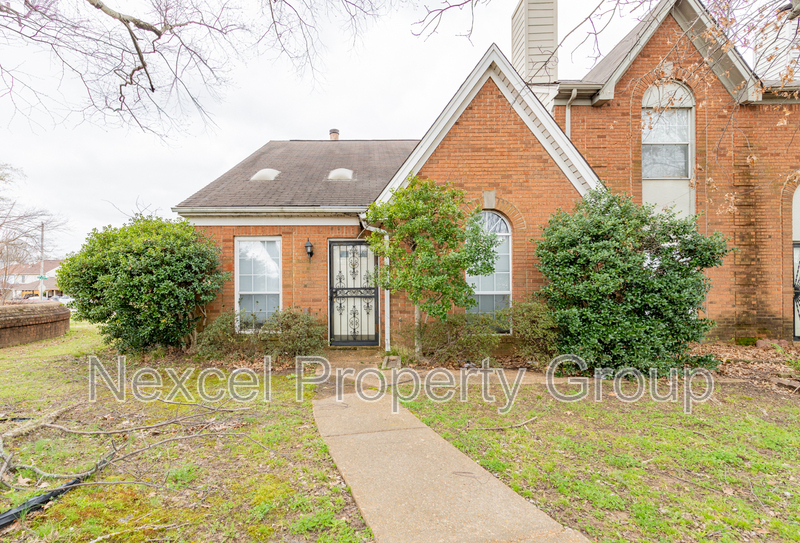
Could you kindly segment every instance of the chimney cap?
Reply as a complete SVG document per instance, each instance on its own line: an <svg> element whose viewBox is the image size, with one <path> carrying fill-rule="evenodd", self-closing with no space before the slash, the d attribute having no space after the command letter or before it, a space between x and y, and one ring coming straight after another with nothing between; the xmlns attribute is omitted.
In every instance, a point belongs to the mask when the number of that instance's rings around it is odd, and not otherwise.
<svg viewBox="0 0 800 543"><path fill-rule="evenodd" d="M338 140L339 138L339 130L335 128L329 130L330 138L332 140Z"/></svg>

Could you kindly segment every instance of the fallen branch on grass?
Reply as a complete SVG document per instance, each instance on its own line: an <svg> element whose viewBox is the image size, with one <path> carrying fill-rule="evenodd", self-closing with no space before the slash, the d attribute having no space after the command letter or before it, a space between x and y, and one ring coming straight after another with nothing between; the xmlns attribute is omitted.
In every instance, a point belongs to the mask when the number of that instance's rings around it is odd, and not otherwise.
<svg viewBox="0 0 800 543"><path fill-rule="evenodd" d="M761 506L765 511L769 512L768 508L764 503L757 495L754 490L752 482L752 480L748 480L751 493L756 499Z"/></svg>
<svg viewBox="0 0 800 543"><path fill-rule="evenodd" d="M91 540L89 543L98 543L117 536L133 532L148 530L163 530L180 528L191 523L184 523L182 524L156 525L146 525L121 531L110 533Z"/></svg>
<svg viewBox="0 0 800 543"><path fill-rule="evenodd" d="M508 426L498 427L479 427L473 428L476 430L485 430L490 431L511 429L525 426L525 425L538 419L538 415L520 423Z"/></svg>
<svg viewBox="0 0 800 543"><path fill-rule="evenodd" d="M64 407L51 412L43 417L25 423L17 427L2 434L2 438L7 439L22 436L33 431L46 424L51 423L63 414L75 408L81 404L75 404L70 406Z"/></svg>
<svg viewBox="0 0 800 543"><path fill-rule="evenodd" d="M89 476L102 470L110 461L115 454L117 450L113 451L103 459L91 470L85 472L85 475L79 476L49 492L34 497L20 505L5 512L0 515L0 529L14 522L22 516L39 509L52 500L58 497L81 483ZM10 463L10 455L5 463ZM9 487L11 486L6 483L2 483Z"/></svg>
<svg viewBox="0 0 800 543"><path fill-rule="evenodd" d="M53 499L74 488L105 483L84 481L111 464L124 472L128 472L120 463L165 444L207 438L233 437L248 440L262 449L291 461L289 457L263 444L245 433L227 431L229 424L215 425L204 419L213 418L216 413L225 413L245 411L250 409L228 409L197 404L190 404L202 409L201 412L178 416L166 421L116 430L76 430L51 423L58 417L76 406L71 406L59 409L15 429L0 436L0 485L19 491L28 492L36 489L13 486L12 480L3 480L4 475L23 470L28 470L36 474L40 479L68 479L68 482L50 491L32 498L21 505L0 515L0 528L13 522L27 512L40 508ZM140 447L125 453L117 448L113 440L110 442L113 450L100 459L91 469L78 473L53 473L44 471L33 464L16 464L12 462L13 452L5 452L3 437L20 437L43 427L49 428L69 434L95 436L111 436L119 434L126 434L124 443L129 444L128 435L137 432L157 429L169 425L183 425L183 431L189 435L175 435ZM168 488L165 484L161 485L139 480L137 481L115 481L108 484L138 484L158 488ZM100 537L98 541L132 531L126 531ZM210 426L214 431L204 431ZM130 473L133 477L139 479L137 475Z"/></svg>
<svg viewBox="0 0 800 543"><path fill-rule="evenodd" d="M174 418L169 420L154 424L127 428L116 430L77 430L54 424L41 424L45 427L59 430L68 433L80 435L110 435L123 434L137 431L150 430L179 423L183 421L201 417L206 417L213 413L202 412ZM213 412L224 412L237 411L239 410L221 410Z"/></svg>

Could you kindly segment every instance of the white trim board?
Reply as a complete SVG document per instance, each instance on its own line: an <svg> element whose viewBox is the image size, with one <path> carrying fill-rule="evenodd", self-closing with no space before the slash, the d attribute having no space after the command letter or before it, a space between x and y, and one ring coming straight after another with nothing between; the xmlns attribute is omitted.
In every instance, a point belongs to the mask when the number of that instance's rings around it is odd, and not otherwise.
<svg viewBox="0 0 800 543"><path fill-rule="evenodd" d="M597 176L588 163L557 124L555 120L514 69L496 45L492 44L462 85L377 199L378 204L390 200L393 192L404 185L409 174L416 174L430 157L441 142L487 81L491 78L518 114L581 196L600 184Z"/></svg>
<svg viewBox="0 0 800 543"><path fill-rule="evenodd" d="M359 216L349 217L335 217L301 216L292 217L278 216L187 216L186 219L195 226L360 226Z"/></svg>
<svg viewBox="0 0 800 543"><path fill-rule="evenodd" d="M297 215L313 215L356 214L365 211L368 206L312 206L308 207L296 206L271 207L259 206L224 207L174 207L170 210L183 217L197 215L241 215L280 214L296 216Z"/></svg>
<svg viewBox="0 0 800 543"><path fill-rule="evenodd" d="M711 58L710 66L719 80L735 100L740 103L757 102L762 98L758 90L758 79L735 48L723 52L722 44L727 40L723 36L715 48L707 44L703 35L708 28L714 25L713 20L704 6L696 0L673 0L660 3L648 14L649 20L644 31L616 67L607 81L592 98L592 105L601 105L613 99L615 95L615 86L633 63L669 14L673 16L680 27L706 61Z"/></svg>

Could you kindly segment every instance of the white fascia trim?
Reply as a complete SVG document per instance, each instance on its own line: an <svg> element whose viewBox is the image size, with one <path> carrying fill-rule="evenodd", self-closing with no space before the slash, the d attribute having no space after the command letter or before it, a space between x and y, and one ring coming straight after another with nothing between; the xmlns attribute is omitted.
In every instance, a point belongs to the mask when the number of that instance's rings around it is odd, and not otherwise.
<svg viewBox="0 0 800 543"><path fill-rule="evenodd" d="M645 31L636 43L617 66L607 81L601 88L592 98L592 105L604 103L614 98L615 86L630 66L650 40L656 31L673 8L674 2L661 5L661 12L654 14Z"/></svg>
<svg viewBox="0 0 800 543"><path fill-rule="evenodd" d="M283 216L251 216L184 216L191 224L198 226L354 226L358 226L360 222L357 216L346 217L296 216L289 217Z"/></svg>
<svg viewBox="0 0 800 543"><path fill-rule="evenodd" d="M586 186L581 181L581 177L593 190L598 184L597 176L563 131L527 85L517 90L527 105L531 108L541 124L537 125L530 116L526 113L522 104L516 100L507 87L493 73L489 75L501 91L517 113L582 197L587 191ZM547 136L542 129L542 124L558 147L548 144ZM563 157L557 152L559 147L566 154L569 161L565 161ZM580 177L570 168L570 164L577 169Z"/></svg>
<svg viewBox="0 0 800 543"><path fill-rule="evenodd" d="M566 136L550 114L522 79L496 45L492 44L428 131L377 199L378 203L387 202L391 197L392 193L404 184L409 174L416 174L432 154L464 111L470 104L487 80L492 79L515 110L566 175L582 197L587 190L566 162L547 141L542 133L504 82L492 72L492 64L496 65L502 74L507 77L523 100L588 184L594 189L600 181L585 159Z"/></svg>
<svg viewBox="0 0 800 543"><path fill-rule="evenodd" d="M280 214L292 216L310 214L315 215L326 214L330 215L343 213L350 214L356 214L364 212L368 206L310 206L306 207L292 206L274 207L256 206L248 207L174 207L170 210L182 216L215 215L250 215L273 214Z"/></svg>
<svg viewBox="0 0 800 543"><path fill-rule="evenodd" d="M759 90L758 79L756 75L743 59L736 48L732 47L728 52L719 49L714 53L715 57L711 66L712 70L734 99L741 103L754 102L759 101L761 97ZM676 3L671 11L674 17L683 31L688 34L690 29L698 22L702 25L696 33L693 43L703 57L707 58L711 53L703 37L705 30L715 24L704 7L697 4L696 0L684 0L680 5ZM727 59L727 63L719 62L718 59Z"/></svg>
<svg viewBox="0 0 800 543"><path fill-rule="evenodd" d="M642 35L638 41L618 65L608 80L592 99L593 105L607 102L614 98L616 85L661 25L668 14L672 13L682 30L688 34L688 30L698 21L705 29L713 24L706 9L695 0L680 0L667 3L661 6L661 11L655 14ZM746 88L739 90L737 97L736 84L732 81L727 68L715 62L712 69L734 99L738 101L756 101L760 99L757 89L757 79L750 68L746 64L734 47L724 54L746 83ZM706 58L707 54L698 45L702 32L698 32L698 38L692 42L701 54Z"/></svg>

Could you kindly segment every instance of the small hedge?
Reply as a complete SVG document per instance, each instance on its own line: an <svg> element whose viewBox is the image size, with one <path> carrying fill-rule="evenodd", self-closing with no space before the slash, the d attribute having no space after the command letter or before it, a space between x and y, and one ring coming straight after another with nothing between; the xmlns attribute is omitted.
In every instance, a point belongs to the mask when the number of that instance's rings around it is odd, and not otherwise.
<svg viewBox="0 0 800 543"><path fill-rule="evenodd" d="M237 321L241 323L240 328L252 328L252 316L242 313L238 314L232 311L228 311L216 318L198 335L197 352L200 357L207 360L233 357L252 358L264 355L266 348L265 344L255 333L238 333L237 328Z"/></svg>
<svg viewBox="0 0 800 543"><path fill-rule="evenodd" d="M268 318L258 332L258 337L267 344L270 352L274 357L294 359L295 356L304 356L320 354L327 345L327 327L318 317L296 308L290 308L274 313Z"/></svg>
<svg viewBox="0 0 800 543"><path fill-rule="evenodd" d="M198 355L205 359L238 357L243 358L259 358L269 354L275 359L292 359L296 356L320 354L327 344L326 326L316 317L295 308L288 308L274 313L260 326L255 323L252 315L245 313L225 312L210 323L198 338ZM237 331L237 321L239 330L254 330L248 334Z"/></svg>
<svg viewBox="0 0 800 543"><path fill-rule="evenodd" d="M468 314L463 314L448 315L447 321L434 319L420 326L422 355L434 363L478 363L485 358L490 357L502 338L498 333L498 322L496 318L488 315Z"/></svg>
<svg viewBox="0 0 800 543"><path fill-rule="evenodd" d="M527 301L515 302L509 311L511 320L516 353L543 367L557 355L558 329L551 310L546 303L534 297Z"/></svg>

